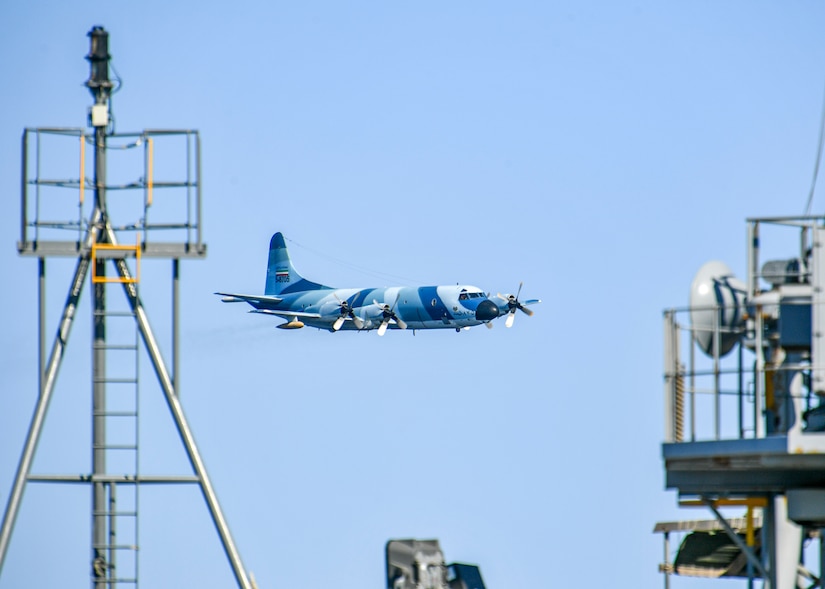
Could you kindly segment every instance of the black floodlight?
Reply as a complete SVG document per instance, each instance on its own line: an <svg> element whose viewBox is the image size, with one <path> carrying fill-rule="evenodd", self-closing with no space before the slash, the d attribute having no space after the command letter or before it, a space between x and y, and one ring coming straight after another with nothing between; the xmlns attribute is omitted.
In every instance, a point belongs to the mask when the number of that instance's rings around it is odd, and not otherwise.
<svg viewBox="0 0 825 589"><path fill-rule="evenodd" d="M110 56L108 52L108 33L102 26L95 26L89 31L90 43L90 51L86 58L90 63L90 76L86 84L95 97L99 88L110 89L113 85L109 78L109 62Z"/></svg>

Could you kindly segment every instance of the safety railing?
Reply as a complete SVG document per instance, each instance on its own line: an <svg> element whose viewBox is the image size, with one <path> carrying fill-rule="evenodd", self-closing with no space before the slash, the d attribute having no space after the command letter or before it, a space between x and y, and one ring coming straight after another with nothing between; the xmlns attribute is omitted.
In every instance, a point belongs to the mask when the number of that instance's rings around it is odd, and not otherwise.
<svg viewBox="0 0 825 589"><path fill-rule="evenodd" d="M769 320L749 318L740 330L724 329L715 321L713 328L715 342L709 355L705 355L694 340L700 329L690 326L689 309L669 309L664 312L664 345L665 441L675 443L711 440L757 438L783 431L801 419L803 431L825 431L825 409L811 387L811 363L808 353L787 354L776 358L778 348L770 345L771 329L765 325ZM718 342L727 332L740 338L727 355L720 354ZM802 375L798 386L792 386L790 377L797 374ZM722 306L712 308L720 318L725 310Z"/></svg>
<svg viewBox="0 0 825 589"><path fill-rule="evenodd" d="M79 128L37 128L23 130L22 145L20 240L17 247L22 255L75 255L87 230L95 196L100 191L108 193L106 212L116 232L135 232L141 236L144 254L165 257L205 256L202 232L201 198L200 139L197 130L146 130L135 133L107 134L104 149L96 150L94 132ZM95 170L102 163L95 160L96 151L105 158L106 184L97 185Z"/></svg>
<svg viewBox="0 0 825 589"><path fill-rule="evenodd" d="M713 337L710 358L697 351L698 346L694 340L699 328L691 327L688 315L690 309L670 309L664 312L664 339L665 361L664 374L666 421L665 439L670 442L696 441L700 439L745 438L757 430L758 405L755 401L752 373L746 369L746 361L752 360L753 354L741 344L747 337L746 329L736 330L722 327L720 320L713 321ZM739 335L741 340L728 355L721 355L721 337L726 334ZM726 309L718 306L699 310L712 310L717 319Z"/></svg>

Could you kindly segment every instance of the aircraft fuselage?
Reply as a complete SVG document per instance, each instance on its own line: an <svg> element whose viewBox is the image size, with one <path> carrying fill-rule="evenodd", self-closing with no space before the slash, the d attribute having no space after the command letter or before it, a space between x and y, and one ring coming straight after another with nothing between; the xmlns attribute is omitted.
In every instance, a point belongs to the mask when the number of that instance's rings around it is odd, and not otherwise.
<svg viewBox="0 0 825 589"><path fill-rule="evenodd" d="M281 294L282 302L269 307L268 312L277 311L279 315L286 317L292 311L299 313L294 316L306 325L323 329L331 329L332 324L340 313L341 301L345 301L353 308L354 314L363 321L362 329L374 329L379 326L384 315L384 306L388 304L410 329L462 328L479 325L500 316L499 306L479 289L472 286L451 285L444 286L328 289ZM358 330L353 321L347 319L340 329ZM394 321L387 326L393 330L399 327ZM303 313L320 315L317 319Z"/></svg>

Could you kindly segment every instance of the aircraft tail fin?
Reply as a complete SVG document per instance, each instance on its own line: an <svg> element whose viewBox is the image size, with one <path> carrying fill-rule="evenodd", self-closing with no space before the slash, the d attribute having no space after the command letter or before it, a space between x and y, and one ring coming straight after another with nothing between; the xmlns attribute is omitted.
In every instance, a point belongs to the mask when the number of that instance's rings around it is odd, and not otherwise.
<svg viewBox="0 0 825 589"><path fill-rule="evenodd" d="M301 291L327 289L331 288L305 279L297 272L291 262L283 236L279 231L271 237L269 252L265 288L265 295L278 295Z"/></svg>

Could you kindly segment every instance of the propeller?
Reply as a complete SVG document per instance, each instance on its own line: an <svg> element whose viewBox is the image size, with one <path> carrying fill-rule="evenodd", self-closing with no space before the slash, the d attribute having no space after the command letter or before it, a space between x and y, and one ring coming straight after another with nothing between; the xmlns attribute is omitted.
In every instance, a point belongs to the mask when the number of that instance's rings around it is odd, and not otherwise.
<svg viewBox="0 0 825 589"><path fill-rule="evenodd" d="M533 311L528 308L521 303L518 298L524 282L520 282L518 290L516 295L512 295L512 294L505 296L499 293L497 295L498 298L507 301L508 307L508 315L505 321L505 327L510 328L514 322L516 310L520 310L529 316L533 316Z"/></svg>
<svg viewBox="0 0 825 589"><path fill-rule="evenodd" d="M362 329L364 325L362 320L355 314L354 309L348 301L340 299L337 294L333 293L335 297L339 302L340 308L340 314L331 327L333 331L338 331L343 325L347 317L351 318L357 329Z"/></svg>
<svg viewBox="0 0 825 589"><path fill-rule="evenodd" d="M383 336L388 327L390 320L394 320L400 329L406 329L407 325L404 321L400 319L394 311L394 309L397 304L400 297L400 292L392 306L385 303L381 304L376 300L372 300L377 306L381 307L382 313L382 319L381 324L378 329L378 335Z"/></svg>

